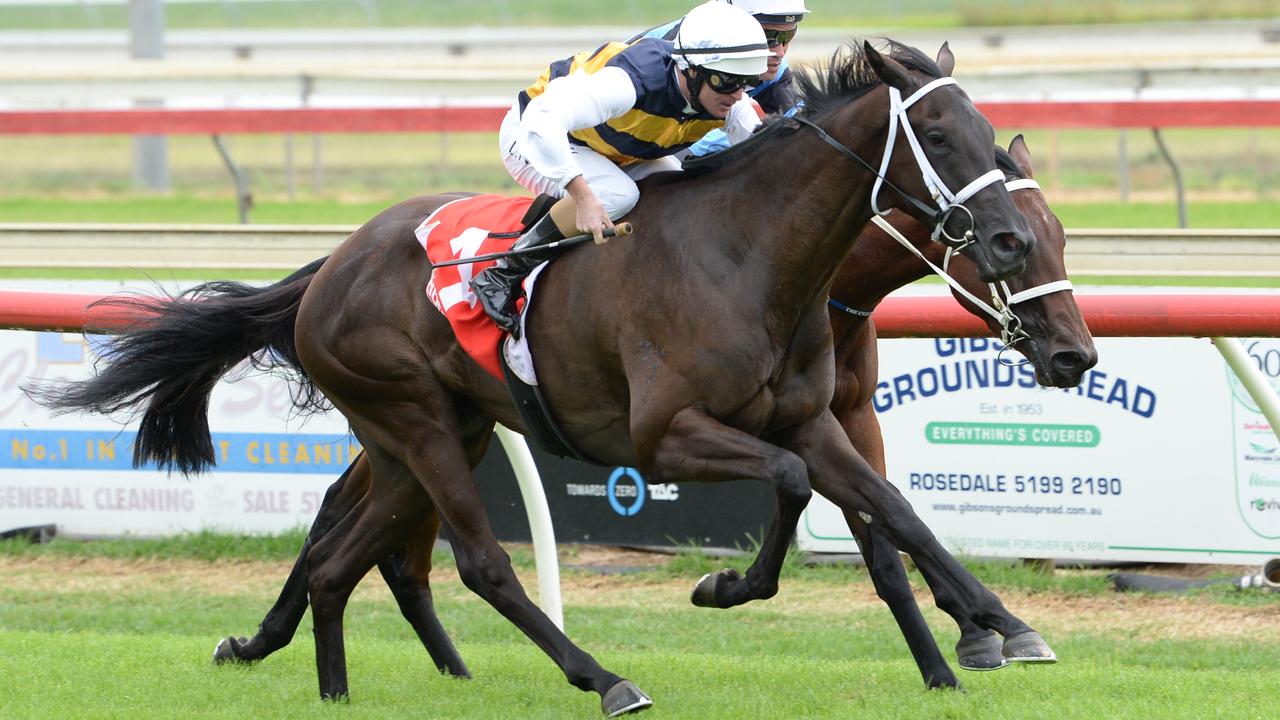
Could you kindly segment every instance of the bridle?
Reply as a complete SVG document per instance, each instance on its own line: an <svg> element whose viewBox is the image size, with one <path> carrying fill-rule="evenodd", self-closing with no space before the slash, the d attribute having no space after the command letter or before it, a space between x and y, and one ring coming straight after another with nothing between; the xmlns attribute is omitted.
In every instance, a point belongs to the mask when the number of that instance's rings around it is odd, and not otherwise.
<svg viewBox="0 0 1280 720"><path fill-rule="evenodd" d="M1021 319L1012 311L1015 304L1041 297L1054 293L1073 290L1072 283L1067 279L1052 281L1014 293L1004 281L988 284L991 294L991 303L986 302L967 290L947 272L950 259L957 250L949 245L941 267L934 264L902 234L879 214L871 219L875 224L927 264L931 270L945 281L955 291L996 321L1001 326L1001 363L1007 365L1020 365L1029 362L1026 358L1016 363L1004 362L1002 355L1021 341L1030 339L1029 334L1023 329ZM1007 181L1005 185L1008 192L1028 190L1041 191L1039 184L1032 178ZM852 311L846 306L836 306L846 312ZM861 316L864 310L850 313Z"/></svg>
<svg viewBox="0 0 1280 720"><path fill-rule="evenodd" d="M1013 293L1004 281L989 284L992 299L990 304L972 294L946 272L951 256L976 243L974 215L963 203L990 185L1005 180L1004 172L996 168L974 179L954 194L930 163L921 146L907 114L910 107L935 89L957 83L952 77L943 77L932 80L903 100L899 89L890 86L889 126L881 165L878 171L852 150L814 123L797 115L792 119L814 130L819 138L870 171L876 178L871 195L872 221L919 257L957 292L995 320L1001 327L1000 363L1008 365L1020 365L1030 361L1006 363L1002 354L1021 341L1031 339L1011 307L1015 304L1057 292L1073 290L1070 281L1063 279ZM877 202L883 185L887 185L923 213L933 218L935 225L930 239L947 247L942 268L937 267L882 217L890 210L880 208ZM929 191L936 208L905 192L886 177L895 144L899 125L908 141L925 185ZM958 209L969 217L969 228L959 237L952 236L945 229L946 223ZM1020 179L1005 182L1006 191L1041 189L1035 179ZM871 312L853 309L829 298L834 307L855 316L866 317Z"/></svg>
<svg viewBox="0 0 1280 720"><path fill-rule="evenodd" d="M910 123L907 112L910 107L935 89L957 83L952 77L943 77L935 79L918 89L904 101L898 89L890 86L889 126L881 166L878 171L852 150L811 121L797 115L792 119L814 130L822 140L864 167L876 177L871 196L872 209L878 217L890 211L879 207L878 198L883 185L887 185L923 213L933 218L935 225L930 238L957 251L962 251L976 242L973 213L962 204L985 188L1004 179L1003 171L994 169L974 179L957 192L952 192L928 160ZM902 190L885 176L891 160L899 126L908 140L924 183L937 207L932 206ZM945 227L950 218L959 209L969 217L969 228L959 237L950 236Z"/></svg>

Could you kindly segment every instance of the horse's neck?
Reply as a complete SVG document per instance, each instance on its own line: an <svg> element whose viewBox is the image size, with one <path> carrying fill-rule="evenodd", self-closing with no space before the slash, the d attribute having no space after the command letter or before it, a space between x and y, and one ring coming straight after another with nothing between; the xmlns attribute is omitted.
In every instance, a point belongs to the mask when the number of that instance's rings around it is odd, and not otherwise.
<svg viewBox="0 0 1280 720"><path fill-rule="evenodd" d="M767 188L772 194L749 204L738 218L744 234L752 240L743 265L744 292L757 292L770 312L797 318L802 307L825 300L825 292L861 229L871 218L870 196L875 176L821 140L810 128L802 128L761 154L769 156L751 164L737 179L746 188ZM877 163L882 152L887 125L887 93L879 89L821 122L830 128L857 128L845 134L848 147L869 163ZM781 175L777 169L780 163L787 167Z"/></svg>
<svg viewBox="0 0 1280 720"><path fill-rule="evenodd" d="M869 224L862 233L837 273L830 292L831 297L852 308L868 311L873 309L890 293L931 273L930 267L914 253L877 226ZM893 226L919 251L935 265L941 265L945 248L930 240L930 230L899 211L888 217Z"/></svg>

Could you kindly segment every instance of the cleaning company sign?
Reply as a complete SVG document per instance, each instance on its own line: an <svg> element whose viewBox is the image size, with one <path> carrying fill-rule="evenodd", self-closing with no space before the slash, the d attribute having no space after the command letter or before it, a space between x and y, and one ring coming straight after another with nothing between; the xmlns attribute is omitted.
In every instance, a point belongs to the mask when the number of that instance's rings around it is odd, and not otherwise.
<svg viewBox="0 0 1280 720"><path fill-rule="evenodd" d="M1099 362L1074 389L1039 388L1031 365L1009 366L1000 361L997 343L983 339L893 340L880 342L881 377L872 401L884 434L888 477L950 551L971 555L1092 559L1250 563L1280 554L1280 445L1268 424L1207 339L1098 339ZM802 548L817 551L857 551L841 513L825 499L816 496L802 519L797 539ZM1280 382L1280 340L1246 341L1249 352L1274 381ZM1022 358L1005 352L1006 361Z"/></svg>
<svg viewBox="0 0 1280 720"><path fill-rule="evenodd" d="M214 453L218 472L190 480L151 468L133 469L135 432L110 418L75 414L53 417L21 391L22 384L89 378L101 339L61 333L0 332L0 530L53 523L63 533L78 535L162 534L206 528L254 532L279 531L311 523L327 487L361 451L342 418L336 412L303 420L291 416L290 389L283 378L239 372L215 387L209 408Z"/></svg>

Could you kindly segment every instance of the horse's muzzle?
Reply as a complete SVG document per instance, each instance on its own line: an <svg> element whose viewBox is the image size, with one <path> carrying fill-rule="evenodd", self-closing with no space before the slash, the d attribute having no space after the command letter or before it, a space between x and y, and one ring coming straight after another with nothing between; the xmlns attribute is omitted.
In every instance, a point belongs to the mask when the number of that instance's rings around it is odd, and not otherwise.
<svg viewBox="0 0 1280 720"><path fill-rule="evenodd" d="M989 263L978 262L982 281L991 282L1007 279L1020 274L1025 270L1027 258L1035 244L1037 238L1028 230L1015 229L994 234L988 242L983 244Z"/></svg>

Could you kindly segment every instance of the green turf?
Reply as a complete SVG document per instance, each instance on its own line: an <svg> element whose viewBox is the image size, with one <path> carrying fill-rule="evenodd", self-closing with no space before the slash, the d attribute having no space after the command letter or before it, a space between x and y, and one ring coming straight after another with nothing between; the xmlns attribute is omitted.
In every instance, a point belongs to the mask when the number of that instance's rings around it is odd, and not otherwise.
<svg viewBox="0 0 1280 720"><path fill-rule="evenodd" d="M864 570L849 567L788 570L779 602L762 602L724 612L666 603L660 608L569 605L564 612L570 635L607 667L633 680L655 698L654 718L1023 718L1269 718L1272 690L1280 680L1280 643L1226 639L1194 640L1084 631L1049 637L1062 661L1053 667L1016 667L996 673L961 675L968 692L926 692L888 613L881 608L841 609L840 593L868 590ZM435 585L437 609L476 678L468 682L440 678L390 599L356 597L347 609L346 635L352 702L341 708L328 708L318 700L309 617L290 646L254 667L213 667L208 656L220 636L251 632L272 600L268 595L223 586L215 595L188 588L155 589L155 576L131 586L135 572L125 565L121 583L109 592L77 588L74 572L55 590L0 586L0 718L314 717L335 711L350 717L519 718L596 717L596 700L569 687L551 663L509 623L453 581ZM975 567L992 587L1022 587L1051 595L1108 593L1099 582L1060 581L1008 564ZM604 581L655 593L669 592L669 586L649 586L651 579L697 571L697 559L683 558L668 568ZM232 558L281 554L273 549L276 540L227 539L227 551ZM783 612L787 597L833 597L829 611ZM945 654L956 639L954 626L932 609L926 611ZM108 549L112 541L86 545L85 556L124 557L147 554ZM169 551L150 546L157 557L187 557L193 541L177 540ZM16 545L4 544L0 555L15 555ZM1280 595L1262 599L1274 608Z"/></svg>
<svg viewBox="0 0 1280 720"><path fill-rule="evenodd" d="M287 532L263 535L239 535L208 531L180 534L172 537L87 540L74 540L56 537L47 543L35 544L20 538L0 540L0 556L25 557L91 557L125 559L153 559L246 560L291 560L296 556L306 534L305 527Z"/></svg>
<svg viewBox="0 0 1280 720"><path fill-rule="evenodd" d="M192 196L146 196L130 195L118 198L0 197L0 222L138 223L237 223L236 205L232 198L212 198ZM1177 212L1174 202L1058 202L1051 203L1054 210L1066 228L1177 228ZM388 197L384 199L346 202L333 200L262 201L253 208L250 219L253 224L333 224L360 225L401 198ZM1229 201L1192 200L1189 205L1190 227L1211 228L1272 228L1280 226L1280 204L1269 200Z"/></svg>
<svg viewBox="0 0 1280 720"><path fill-rule="evenodd" d="M1095 202L1053 202L1052 208L1066 228L1178 228L1177 206L1171 202ZM1268 201L1233 202L1191 201L1188 205L1188 226L1194 228L1280 228L1280 203Z"/></svg>
<svg viewBox="0 0 1280 720"><path fill-rule="evenodd" d="M1055 667L1019 668L964 678L968 692L925 692L907 658L869 658L870 640L895 641L878 633L833 632L823 624L798 625L781 616L763 624L726 617L693 627L652 613L635 613L628 622L586 611L568 616L579 623L575 636L611 669L634 680L654 698L653 718L1016 718L1270 718L1270 692L1280 675L1273 667L1280 653L1241 645L1214 646L1204 643L1149 643L1083 639L1059 645L1074 660ZM569 687L551 663L524 640L461 643L475 680L459 681L437 676L424 651L411 640L376 640L353 629L347 636L353 700L337 709L318 701L309 639L303 639L256 667L214 667L207 661L213 639L206 634L116 634L104 627L63 632L0 631L7 652L0 658L0 671L17 691L0 695L0 713L6 717L115 718L312 718L333 713L362 718L584 718L599 717L596 698ZM679 639L660 648L647 648L644 639L660 636ZM205 620L194 607L190 619L194 625ZM826 649L807 653L805 645Z"/></svg>
<svg viewBox="0 0 1280 720"><path fill-rule="evenodd" d="M0 222L117 223L187 223L202 224L239 222L234 198L208 198L185 196L131 196L114 199L77 199L38 197L0 198ZM253 208L250 218L254 224L345 224L353 226L363 223L396 201L389 199L363 202L340 202L325 200L309 200L294 202L261 202Z"/></svg>

